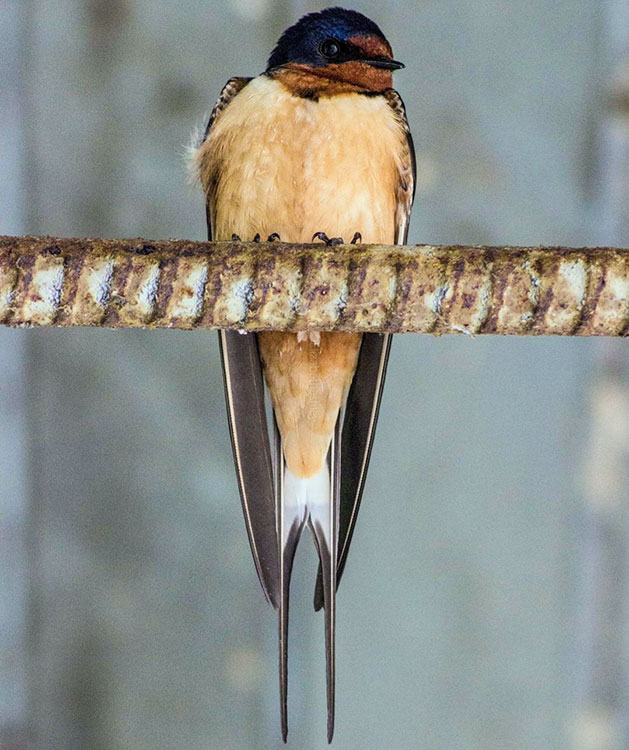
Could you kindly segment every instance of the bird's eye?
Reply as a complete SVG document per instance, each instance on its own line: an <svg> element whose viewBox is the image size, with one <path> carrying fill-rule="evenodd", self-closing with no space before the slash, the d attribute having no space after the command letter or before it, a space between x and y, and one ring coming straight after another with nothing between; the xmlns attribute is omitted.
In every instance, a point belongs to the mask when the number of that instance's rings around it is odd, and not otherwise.
<svg viewBox="0 0 629 750"><path fill-rule="evenodd" d="M340 54L341 50L340 44L337 40L333 39L326 39L320 46L320 50L323 55L328 59L332 59L336 57Z"/></svg>

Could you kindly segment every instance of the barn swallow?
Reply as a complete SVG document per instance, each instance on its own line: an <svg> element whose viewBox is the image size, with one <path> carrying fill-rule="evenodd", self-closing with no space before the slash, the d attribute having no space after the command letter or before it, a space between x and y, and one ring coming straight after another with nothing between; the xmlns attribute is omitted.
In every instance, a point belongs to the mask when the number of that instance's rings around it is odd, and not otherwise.
<svg viewBox="0 0 629 750"><path fill-rule="evenodd" d="M332 246L350 238L372 244L406 243L415 183L414 149L402 99L392 87L392 72L405 66L393 59L391 46L378 26L360 13L337 7L306 15L282 34L263 73L255 78L232 78L221 92L194 158L206 198L209 238L219 241L260 239L305 243L320 239ZM267 600L278 610L281 718L283 740L287 739L287 652L289 583L295 550L306 524L311 528L320 563L315 590L315 609L325 608L326 672L329 743L334 729L334 648L336 588L343 572L361 498L376 425L390 346L389 335L307 331L298 333L221 331L219 335L231 440L243 510L257 572ZM273 411L273 425L268 429L265 407L265 381Z"/></svg>

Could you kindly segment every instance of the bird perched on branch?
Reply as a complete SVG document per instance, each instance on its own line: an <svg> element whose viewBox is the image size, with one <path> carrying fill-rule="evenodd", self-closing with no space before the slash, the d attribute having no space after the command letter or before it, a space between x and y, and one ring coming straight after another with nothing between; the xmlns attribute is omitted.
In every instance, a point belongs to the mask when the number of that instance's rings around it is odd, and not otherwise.
<svg viewBox="0 0 629 750"><path fill-rule="evenodd" d="M392 72L404 66L393 59L391 46L378 26L360 13L336 7L307 15L283 33L270 57L265 72L254 78L231 78L222 91L194 157L206 198L210 240L260 240L300 243L321 240L332 246L346 241L389 244L406 242L415 182L414 151L403 102L392 86ZM297 333L269 332L242 335L236 331L220 331L220 339L229 423L241 499L255 564L266 597L279 614L281 717L284 742L287 736L287 654L289 582L296 547L306 524L311 527L321 563L315 590L315 609L325 608L328 741L332 739L334 724L334 645L336 589L344 567L365 480L383 386L390 344L388 335L306 331ZM269 393L274 415L272 452L265 412L264 380Z"/></svg>

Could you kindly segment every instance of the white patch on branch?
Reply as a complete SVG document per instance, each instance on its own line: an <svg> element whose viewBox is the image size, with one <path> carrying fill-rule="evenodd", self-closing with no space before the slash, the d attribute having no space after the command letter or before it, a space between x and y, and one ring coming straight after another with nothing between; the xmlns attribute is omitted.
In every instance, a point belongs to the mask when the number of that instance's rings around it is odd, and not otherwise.
<svg viewBox="0 0 629 750"><path fill-rule="evenodd" d="M88 270L87 279L87 292L98 306L103 308L107 305L110 296L114 267L114 259L104 259L94 262Z"/></svg>
<svg viewBox="0 0 629 750"><path fill-rule="evenodd" d="M254 292L253 283L251 278L242 278L232 284L231 293L227 299L227 311L226 318L231 322L237 323L245 320Z"/></svg>
<svg viewBox="0 0 629 750"><path fill-rule="evenodd" d="M30 300L28 304L29 322L40 324L51 323L54 319L59 307L64 277L64 267L62 259L51 260L42 258L38 258L33 271L31 287L37 297Z"/></svg>
<svg viewBox="0 0 629 750"><path fill-rule="evenodd" d="M136 300L138 309L143 316L148 316L152 313L158 291L160 272L159 264L154 264L148 270L147 276L144 282L140 288Z"/></svg>
<svg viewBox="0 0 629 750"><path fill-rule="evenodd" d="M188 272L182 280L178 295L169 311L174 317L192 321L196 320L201 315L205 289L208 277L208 268L206 263L201 262L188 269Z"/></svg>

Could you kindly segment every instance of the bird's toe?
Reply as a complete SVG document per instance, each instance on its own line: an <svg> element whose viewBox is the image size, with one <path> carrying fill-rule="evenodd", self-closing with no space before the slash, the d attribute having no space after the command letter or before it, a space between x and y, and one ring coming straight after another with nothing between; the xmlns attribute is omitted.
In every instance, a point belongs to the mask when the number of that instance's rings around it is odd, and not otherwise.
<svg viewBox="0 0 629 750"><path fill-rule="evenodd" d="M328 236L323 232L317 232L313 234L311 241L311 242L315 243L315 240L320 240L327 244L329 240Z"/></svg>
<svg viewBox="0 0 629 750"><path fill-rule="evenodd" d="M337 237L329 238L325 232L316 232L313 236L311 241L313 242L318 239L324 242L328 246L335 246L344 244L343 238Z"/></svg>

